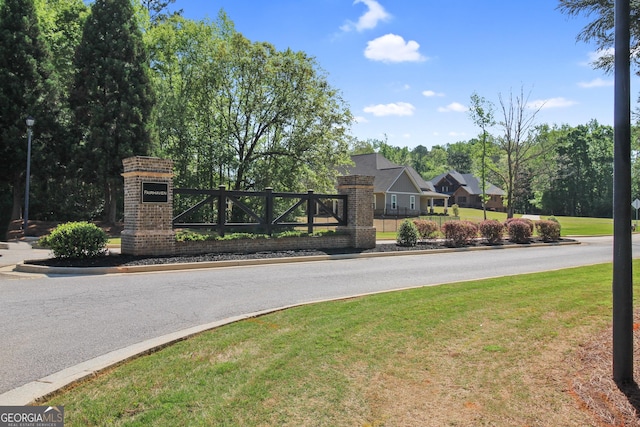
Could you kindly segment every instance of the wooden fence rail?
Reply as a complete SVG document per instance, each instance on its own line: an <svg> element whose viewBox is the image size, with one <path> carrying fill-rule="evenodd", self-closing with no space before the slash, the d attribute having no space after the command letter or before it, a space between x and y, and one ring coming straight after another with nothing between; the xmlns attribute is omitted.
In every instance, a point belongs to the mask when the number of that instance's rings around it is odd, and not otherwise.
<svg viewBox="0 0 640 427"><path fill-rule="evenodd" d="M246 229L262 232L271 235L274 231L294 227L306 227L309 234L313 234L314 227L347 226L347 196L335 194L315 194L312 189L305 193L293 193L275 192L270 188L260 191L245 191L227 190L222 184L218 189L192 189L178 188L174 189L174 197L178 195L201 199L173 218L173 228L201 228L214 229L221 235L230 230ZM208 218L195 221L191 219L205 208L209 210L208 215L200 215ZM298 212L304 212L302 219Z"/></svg>

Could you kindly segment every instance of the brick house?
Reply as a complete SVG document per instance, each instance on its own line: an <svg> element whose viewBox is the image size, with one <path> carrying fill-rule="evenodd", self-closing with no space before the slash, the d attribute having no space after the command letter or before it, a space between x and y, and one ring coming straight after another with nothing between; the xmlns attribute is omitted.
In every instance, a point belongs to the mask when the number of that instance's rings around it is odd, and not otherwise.
<svg viewBox="0 0 640 427"><path fill-rule="evenodd" d="M411 167L398 165L390 161L381 155L376 153L350 156L354 164L343 169L342 173L352 175L365 175L374 176L374 193L372 202L374 207L374 215L378 217L387 215L396 216L416 216L429 213L438 201L440 206L447 206L449 196L435 191L433 184L423 179L418 172Z"/></svg>
<svg viewBox="0 0 640 427"><path fill-rule="evenodd" d="M461 174L454 170L452 170L444 174L439 175L430 181L437 192L445 194L449 196L449 205L456 204L461 207L482 209L482 193L481 182L477 177L472 174ZM490 197L486 204L486 208L489 210L504 212L505 208L503 204L504 191L498 187L486 181L486 195Z"/></svg>

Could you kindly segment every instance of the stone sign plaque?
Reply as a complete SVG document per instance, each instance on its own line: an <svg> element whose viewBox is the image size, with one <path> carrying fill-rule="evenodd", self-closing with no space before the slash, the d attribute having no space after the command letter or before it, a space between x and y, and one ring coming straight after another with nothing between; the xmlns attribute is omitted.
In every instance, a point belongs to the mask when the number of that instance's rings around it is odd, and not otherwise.
<svg viewBox="0 0 640 427"><path fill-rule="evenodd" d="M146 182L142 182L142 203L168 203L168 198L169 190L168 183Z"/></svg>

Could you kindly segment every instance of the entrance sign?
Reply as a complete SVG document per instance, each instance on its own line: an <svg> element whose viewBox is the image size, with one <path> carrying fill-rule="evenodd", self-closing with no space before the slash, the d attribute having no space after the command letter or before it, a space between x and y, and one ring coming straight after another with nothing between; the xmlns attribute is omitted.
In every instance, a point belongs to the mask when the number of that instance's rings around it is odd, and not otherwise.
<svg viewBox="0 0 640 427"><path fill-rule="evenodd" d="M142 203L168 203L168 196L169 192L168 183L146 182L142 182Z"/></svg>

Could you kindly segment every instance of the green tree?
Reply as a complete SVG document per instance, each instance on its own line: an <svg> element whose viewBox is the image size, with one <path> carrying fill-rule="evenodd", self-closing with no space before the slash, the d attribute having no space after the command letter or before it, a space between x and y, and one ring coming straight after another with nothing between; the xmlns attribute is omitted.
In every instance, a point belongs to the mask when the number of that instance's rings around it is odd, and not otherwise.
<svg viewBox="0 0 640 427"><path fill-rule="evenodd" d="M396 164L408 166L411 165L411 156L408 147L398 147L388 144L388 140L385 134L384 140L378 139L373 140L374 150L390 161Z"/></svg>
<svg viewBox="0 0 640 427"><path fill-rule="evenodd" d="M488 200L486 193L486 169L487 147L487 129L495 125L494 114L495 108L492 103L488 101L474 92L471 96L471 105L469 111L470 116L473 122L482 130L481 143L481 179L482 201L484 220L487 220L486 211L486 203Z"/></svg>
<svg viewBox="0 0 640 427"><path fill-rule="evenodd" d="M0 6L0 107L0 153L5 165L13 165L0 169L0 184L4 194L12 193L11 219L20 218L24 177L27 156L27 147L25 117L31 115L36 119L39 133L33 142L49 140L58 114L59 97L56 88L56 77L50 62L50 54L42 38L33 0L6 0Z"/></svg>
<svg viewBox="0 0 640 427"><path fill-rule="evenodd" d="M151 149L151 140L147 125L153 105L153 95L148 72L148 60L130 0L96 0L91 7L91 14L84 24L82 39L75 56L76 73L70 99L79 133L81 162L80 171L85 179L100 186L103 190L104 202L104 220L111 223L116 221L117 201L122 191L122 159L134 155L148 155Z"/></svg>
<svg viewBox="0 0 640 427"><path fill-rule="evenodd" d="M181 15L183 11L181 9L170 14L167 13L167 8L177 0L140 0L142 7L148 12L151 23L154 24L167 20L170 16L177 16Z"/></svg>
<svg viewBox="0 0 640 427"><path fill-rule="evenodd" d="M577 216L610 217L612 212L613 183L611 177L613 173L613 127L601 125L593 119L589 124L572 127L566 125L559 128L541 130L538 138L555 139L554 160L545 162L550 168L545 188L538 182L539 189L543 189L537 205L546 213L558 215ZM539 171L538 176L544 175Z"/></svg>
<svg viewBox="0 0 640 427"><path fill-rule="evenodd" d="M460 141L446 146L448 163L450 168L463 174L472 173L473 169L474 148L477 144L477 140L471 140L466 142Z"/></svg>
<svg viewBox="0 0 640 427"><path fill-rule="evenodd" d="M329 85L325 75L314 59L301 52L278 51L269 43L253 43L235 31L225 14L221 12L216 23L188 21L180 17L173 17L149 31L147 42L151 48L154 87L159 95L155 117L155 127L161 142L160 151L176 159L176 182L180 185L212 186L216 184L227 184L234 189L274 187L289 191L309 189L326 190L333 188L338 165L348 162L348 137L346 132L351 120L351 114L337 91Z"/></svg>
<svg viewBox="0 0 640 427"><path fill-rule="evenodd" d="M73 61L75 51L81 40L83 25L89 13L89 9L82 0L35 0L36 9L42 35L51 53L52 63L59 79L59 87L65 99L73 82L75 71Z"/></svg>
<svg viewBox="0 0 640 427"><path fill-rule="evenodd" d="M527 107L529 95L525 95L522 87L519 95L514 96L510 93L509 98L505 99L499 94L499 99L501 118L497 125L503 130L502 134L497 140L497 144L502 153L501 165L492 171L499 176L505 187L506 196L507 218L513 217L514 211L514 197L519 191L519 178L525 176L523 173L534 159L542 155L552 148L543 144L543 141L535 139L535 129L534 125L535 117L542 107L531 110Z"/></svg>
<svg viewBox="0 0 640 427"><path fill-rule="evenodd" d="M613 52L608 50L614 46L614 2L610 0L559 0L558 10L571 16L592 16L596 18L586 25L577 36L578 41L591 42L596 42L598 49L603 54L594 62L594 66L609 71L613 71ZM637 67L640 62L640 0L630 0L630 25L631 41L630 50L631 62Z"/></svg>

